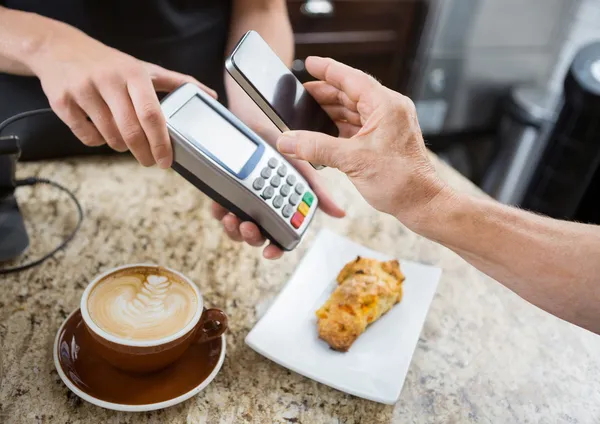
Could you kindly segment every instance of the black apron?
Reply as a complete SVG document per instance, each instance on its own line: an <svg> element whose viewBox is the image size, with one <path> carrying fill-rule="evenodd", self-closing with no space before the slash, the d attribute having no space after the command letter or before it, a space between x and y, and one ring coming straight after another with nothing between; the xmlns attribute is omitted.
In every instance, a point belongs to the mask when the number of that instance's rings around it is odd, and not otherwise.
<svg viewBox="0 0 600 424"><path fill-rule="evenodd" d="M229 29L231 6L231 0L0 0L0 5L13 9L32 12L64 22L79 29L99 41L142 60L157 64L167 69L190 75L217 91L221 102L227 104L224 86L224 58ZM44 115L25 119L10 125L2 134L18 134L21 144L21 160L32 160L98 153L107 153L111 150L106 146L92 148L84 146L56 116ZM0 122L13 115L25 111L49 106L38 79L0 73Z"/></svg>

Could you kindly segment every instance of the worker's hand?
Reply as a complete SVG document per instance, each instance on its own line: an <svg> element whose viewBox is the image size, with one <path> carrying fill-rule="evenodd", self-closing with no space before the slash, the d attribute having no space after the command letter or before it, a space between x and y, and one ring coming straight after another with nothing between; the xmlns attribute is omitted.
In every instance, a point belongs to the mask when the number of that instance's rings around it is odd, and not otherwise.
<svg viewBox="0 0 600 424"><path fill-rule="evenodd" d="M121 152L129 150L142 165L150 166L156 163L162 168L171 167L173 155L165 120L155 91L168 92L187 82L195 83L215 98L217 94L189 76L167 70L159 66L141 61L97 41L74 28L57 22L31 63L31 69L37 75L52 108L58 116L85 145L96 146L107 143L113 149Z"/></svg>
<svg viewBox="0 0 600 424"><path fill-rule="evenodd" d="M261 233L257 225L251 222L242 222L239 218L217 203L213 201L212 208L212 213L214 217L221 222L227 235L234 241L243 241L252 246L259 247L264 245L266 241L265 237ZM292 159L288 159L291 164L303 175L319 199L319 208L324 212L331 216L340 218L345 216L345 212L336 204L331 195L324 186L316 170L308 162ZM264 140L274 145L279 134L278 130L270 128L253 128ZM281 257L283 253L281 249L272 244L268 244L263 251L263 256L268 259L277 259Z"/></svg>
<svg viewBox="0 0 600 424"><path fill-rule="evenodd" d="M306 68L318 81L308 82L305 87L336 122L342 138L336 138L320 133L301 131L285 132L277 141L277 149L288 158L302 160L337 168L346 174L364 197L376 209L395 216L409 227L418 224L420 215L431 200L446 187L437 176L433 166L429 160L417 117L415 106L410 99L383 86L372 77L360 71L330 59L313 57L306 60Z"/></svg>

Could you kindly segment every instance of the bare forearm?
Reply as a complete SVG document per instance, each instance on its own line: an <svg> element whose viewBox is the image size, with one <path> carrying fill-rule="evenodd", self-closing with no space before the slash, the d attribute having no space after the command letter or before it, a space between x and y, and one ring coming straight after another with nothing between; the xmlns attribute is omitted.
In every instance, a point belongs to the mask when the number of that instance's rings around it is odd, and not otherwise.
<svg viewBox="0 0 600 424"><path fill-rule="evenodd" d="M284 0L236 0L233 7L232 22L227 49L227 53L231 52L244 33L251 29L257 31L266 41L286 64L290 67L294 54L293 33L287 15L287 8ZM226 72L225 83L229 101L229 109L252 128L274 128L272 123L230 76Z"/></svg>
<svg viewBox="0 0 600 424"><path fill-rule="evenodd" d="M18 11L6 8L0 6L0 72L30 76L34 75L29 65L29 61L36 53L43 41L50 25L53 21L35 14Z"/></svg>
<svg viewBox="0 0 600 424"><path fill-rule="evenodd" d="M543 217L486 199L477 199L458 194L448 194L444 192L428 206L430 211L424 214L429 217L419 224L419 233L453 250L477 268L506 286L525 299L552 314L596 333L600 334L600 227L551 219Z"/></svg>

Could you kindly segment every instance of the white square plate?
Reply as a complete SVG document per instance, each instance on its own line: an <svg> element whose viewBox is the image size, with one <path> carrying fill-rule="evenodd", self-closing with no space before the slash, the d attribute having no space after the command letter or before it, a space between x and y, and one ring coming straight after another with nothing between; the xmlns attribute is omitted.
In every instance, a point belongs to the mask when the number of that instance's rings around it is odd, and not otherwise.
<svg viewBox="0 0 600 424"><path fill-rule="evenodd" d="M268 310L246 337L246 343L261 355L295 372L334 388L359 397L386 404L397 403L415 349L442 271L437 268L400 259L401 270L405 276L403 297L400 303L368 328L354 343L348 352L342 353L330 349L327 343L318 338L316 311L327 299L336 286L336 277L345 264L359 256L388 260L393 258L364 247L327 230L322 230L290 280Z"/></svg>

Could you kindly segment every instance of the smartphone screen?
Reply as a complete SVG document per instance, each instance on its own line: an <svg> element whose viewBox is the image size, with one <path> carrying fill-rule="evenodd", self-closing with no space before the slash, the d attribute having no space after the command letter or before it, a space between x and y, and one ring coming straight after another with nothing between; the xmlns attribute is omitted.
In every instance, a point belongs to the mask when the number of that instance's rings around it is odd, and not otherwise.
<svg viewBox="0 0 600 424"><path fill-rule="evenodd" d="M259 95L264 102L268 103L280 120L291 130L305 130L322 132L334 136L338 135L337 127L327 114L309 93L304 88L302 84L287 67L258 33L251 31L246 34L232 55L232 63L239 74L256 93L248 93L251 97L255 94ZM274 119L275 124L282 129Z"/></svg>

